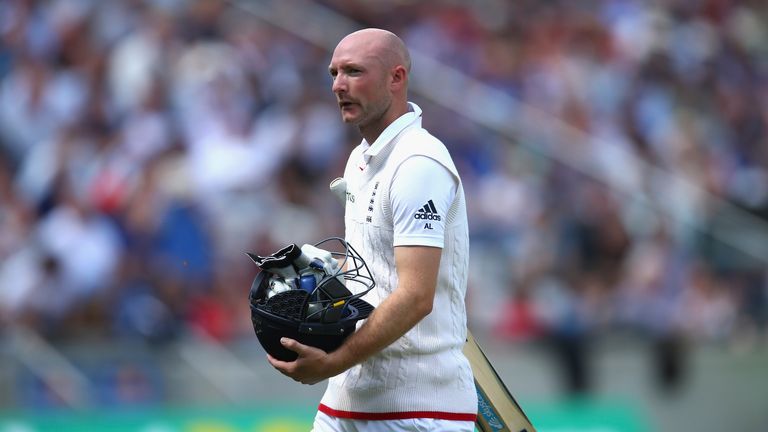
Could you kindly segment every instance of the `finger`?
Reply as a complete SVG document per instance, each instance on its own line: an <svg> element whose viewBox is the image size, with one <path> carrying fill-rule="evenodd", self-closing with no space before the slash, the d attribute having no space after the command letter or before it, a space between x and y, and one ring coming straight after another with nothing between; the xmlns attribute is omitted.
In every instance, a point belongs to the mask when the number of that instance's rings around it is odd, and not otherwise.
<svg viewBox="0 0 768 432"><path fill-rule="evenodd" d="M295 340L287 337L283 337L280 341L283 346L284 347L289 350L295 352L300 355L305 351L306 346Z"/></svg>
<svg viewBox="0 0 768 432"><path fill-rule="evenodd" d="M269 354L267 354L267 359L270 364L280 372L285 374L287 370L288 364L288 362L285 362L277 359Z"/></svg>
<svg viewBox="0 0 768 432"><path fill-rule="evenodd" d="M295 352L301 357L305 357L316 356L326 354L326 352L318 348L308 345L303 344L295 340L289 338L281 338L281 342L285 348Z"/></svg>

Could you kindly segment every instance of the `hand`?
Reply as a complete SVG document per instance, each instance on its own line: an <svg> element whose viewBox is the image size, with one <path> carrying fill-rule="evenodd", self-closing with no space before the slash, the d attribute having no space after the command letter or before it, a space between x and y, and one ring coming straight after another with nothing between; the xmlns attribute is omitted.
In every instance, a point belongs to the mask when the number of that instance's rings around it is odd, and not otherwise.
<svg viewBox="0 0 768 432"><path fill-rule="evenodd" d="M271 365L283 374L295 380L304 384L313 385L339 373L340 372L333 373L328 353L317 348L302 344L295 340L288 338L281 338L281 342L284 347L298 354L298 358L291 362L287 362L279 360L267 354L267 359Z"/></svg>

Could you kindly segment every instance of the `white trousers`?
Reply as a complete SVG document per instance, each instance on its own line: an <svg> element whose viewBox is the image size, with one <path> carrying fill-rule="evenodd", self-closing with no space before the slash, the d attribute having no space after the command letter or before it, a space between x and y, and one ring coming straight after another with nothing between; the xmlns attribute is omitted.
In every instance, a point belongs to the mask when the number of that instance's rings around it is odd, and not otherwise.
<svg viewBox="0 0 768 432"><path fill-rule="evenodd" d="M392 420L358 420L339 418L328 415L322 412L318 412L314 421L312 432L474 432L475 428L474 422L468 421L462 421L444 420L427 418Z"/></svg>

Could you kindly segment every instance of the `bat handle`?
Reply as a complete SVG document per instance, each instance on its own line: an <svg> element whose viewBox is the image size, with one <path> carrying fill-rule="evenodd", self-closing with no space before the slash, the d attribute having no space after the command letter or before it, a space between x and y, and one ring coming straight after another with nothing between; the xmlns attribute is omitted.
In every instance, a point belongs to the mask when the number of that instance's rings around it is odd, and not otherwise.
<svg viewBox="0 0 768 432"><path fill-rule="evenodd" d="M334 180L330 182L329 187L331 191L339 199L342 204L346 204L346 198L347 184L346 180L342 177L338 177L334 179Z"/></svg>

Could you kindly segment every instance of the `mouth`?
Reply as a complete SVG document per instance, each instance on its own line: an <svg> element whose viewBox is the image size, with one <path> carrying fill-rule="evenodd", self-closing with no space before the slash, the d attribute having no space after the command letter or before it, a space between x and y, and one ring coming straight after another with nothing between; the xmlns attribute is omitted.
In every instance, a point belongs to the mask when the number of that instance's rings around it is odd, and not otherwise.
<svg viewBox="0 0 768 432"><path fill-rule="evenodd" d="M339 101L338 104L341 110L343 111L347 109L348 109L354 105L354 103L350 101Z"/></svg>

